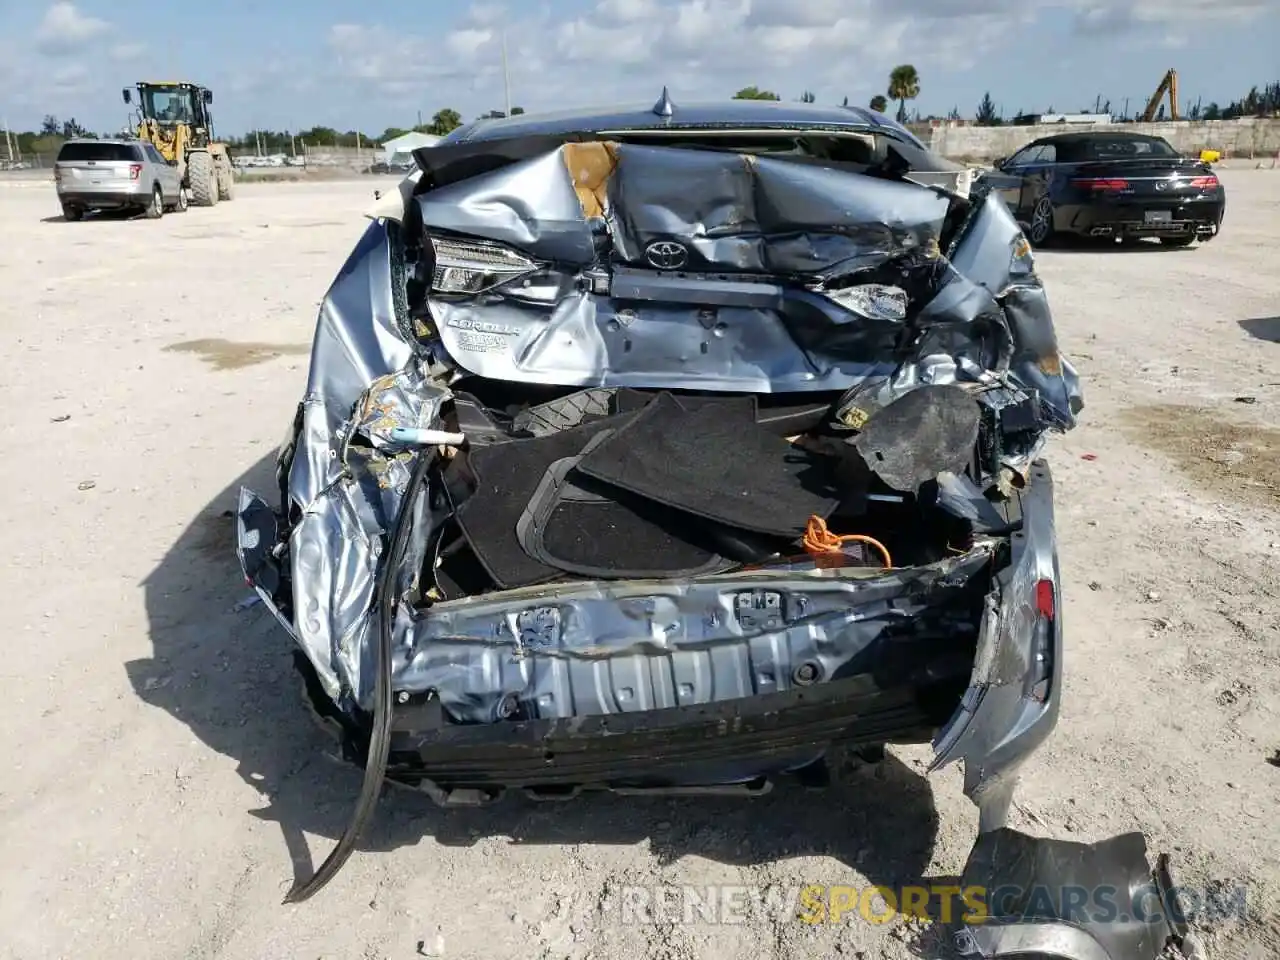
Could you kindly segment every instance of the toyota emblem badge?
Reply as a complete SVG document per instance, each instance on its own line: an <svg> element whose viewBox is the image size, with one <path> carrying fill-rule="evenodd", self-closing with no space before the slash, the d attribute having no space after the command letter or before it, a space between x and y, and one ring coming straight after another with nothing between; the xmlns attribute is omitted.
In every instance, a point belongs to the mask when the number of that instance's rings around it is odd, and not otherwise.
<svg viewBox="0 0 1280 960"><path fill-rule="evenodd" d="M664 270L675 270L684 266L688 259L688 252L685 246L679 243L671 241L658 241L647 245L645 252L646 258L650 265L657 269Z"/></svg>

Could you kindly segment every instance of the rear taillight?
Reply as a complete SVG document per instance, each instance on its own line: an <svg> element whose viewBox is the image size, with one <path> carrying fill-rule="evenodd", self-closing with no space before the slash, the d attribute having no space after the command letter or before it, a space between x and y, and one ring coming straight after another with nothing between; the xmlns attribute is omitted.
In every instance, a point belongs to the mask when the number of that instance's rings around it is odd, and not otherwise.
<svg viewBox="0 0 1280 960"><path fill-rule="evenodd" d="M1194 177L1189 183L1190 187L1201 190L1212 189L1219 186L1219 179L1214 175Z"/></svg>
<svg viewBox="0 0 1280 960"><path fill-rule="evenodd" d="M1083 189L1098 192L1116 192L1130 189L1129 181L1117 178L1078 178L1071 181L1073 186Z"/></svg>
<svg viewBox="0 0 1280 960"><path fill-rule="evenodd" d="M1051 620L1055 618L1055 593L1053 580L1041 579L1035 584L1035 597L1037 613L1044 619Z"/></svg>
<svg viewBox="0 0 1280 960"><path fill-rule="evenodd" d="M1047 578L1036 581L1034 588L1034 599L1037 618L1032 630L1032 651L1033 663L1027 675L1024 688L1029 699L1041 703L1047 702L1050 690L1053 667L1053 644L1056 614L1056 588L1053 580Z"/></svg>
<svg viewBox="0 0 1280 960"><path fill-rule="evenodd" d="M129 171L131 180L138 180L142 169L142 164L135 163L130 165Z"/></svg>

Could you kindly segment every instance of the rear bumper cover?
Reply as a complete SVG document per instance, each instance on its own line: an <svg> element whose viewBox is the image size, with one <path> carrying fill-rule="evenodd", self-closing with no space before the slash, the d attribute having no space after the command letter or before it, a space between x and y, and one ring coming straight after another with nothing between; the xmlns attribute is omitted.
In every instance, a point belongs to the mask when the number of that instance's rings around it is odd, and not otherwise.
<svg viewBox="0 0 1280 960"><path fill-rule="evenodd" d="M955 934L957 952L964 956L985 959L1043 957L1067 960L1156 960L1170 944L1187 950L1187 930L1165 858L1161 857L1154 869L1148 860L1145 840L1140 833L1123 834L1092 844L1029 837L1011 829L981 833L968 859L962 877L962 888L983 905L966 917Z"/></svg>
<svg viewBox="0 0 1280 960"><path fill-rule="evenodd" d="M1192 200L1181 202L1151 198L1120 203L1110 202L1097 202L1057 206L1055 213L1055 231L1086 236L1108 235L1113 236L1182 236L1190 234L1212 236L1216 234L1224 217L1225 201L1217 198ZM1169 214L1169 219L1152 222L1145 219L1147 211L1159 211Z"/></svg>
<svg viewBox="0 0 1280 960"><path fill-rule="evenodd" d="M58 198L63 205L102 209L121 208L146 204L150 198L150 191L124 189L100 192L88 191L58 191Z"/></svg>

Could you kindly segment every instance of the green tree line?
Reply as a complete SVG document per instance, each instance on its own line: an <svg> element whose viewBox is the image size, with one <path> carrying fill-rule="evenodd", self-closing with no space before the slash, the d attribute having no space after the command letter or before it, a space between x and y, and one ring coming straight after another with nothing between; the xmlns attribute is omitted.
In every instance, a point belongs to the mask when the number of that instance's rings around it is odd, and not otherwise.
<svg viewBox="0 0 1280 960"><path fill-rule="evenodd" d="M1212 102L1206 105L1199 100L1183 109L1183 118L1189 120L1227 120L1245 117L1280 117L1280 81L1259 86L1253 86L1247 94L1225 105ZM868 101L869 108L882 114L887 111L891 102L897 102L896 116L899 121L961 120L963 116L958 106L951 109L945 117L934 115L921 116L918 110L908 117L907 103L919 97L921 89L919 73L913 65L906 64L893 67L884 93L871 96ZM978 125L991 126L1032 124L1040 112L1017 110L1007 119L988 91L977 106L973 119ZM1080 113L1110 113L1120 121L1134 121L1146 102L1134 103L1134 114L1122 109L1118 114L1112 109L1112 102L1099 95L1094 104L1081 107ZM782 96L770 89L752 85L743 88L733 95L734 99L781 101ZM796 100L812 104L816 98L812 92L805 91ZM1165 108L1162 104L1157 120L1165 120ZM1043 113L1056 113L1055 108L1051 105ZM842 105L849 106L849 97L844 97Z"/></svg>
<svg viewBox="0 0 1280 960"><path fill-rule="evenodd" d="M256 153L260 148L264 154L300 152L306 147L317 148L331 147L350 148L361 146L370 148L409 132L420 132L444 136L464 123L461 113L451 108L444 108L437 111L427 123L404 127L390 127L380 133L351 130L343 131L325 126L315 126L302 130L251 130L239 136L220 136L236 153ZM124 131L90 131L73 118L62 120L53 115L46 115L39 130L9 132L15 155L55 154L66 139L77 137L115 137ZM499 118L506 116L504 111L490 110L476 119ZM7 159L5 141L0 137L0 159ZM510 111L513 116L525 113L524 108L516 106Z"/></svg>
<svg viewBox="0 0 1280 960"><path fill-rule="evenodd" d="M461 113L451 108L441 108L425 123L403 127L390 127L379 133L316 126L303 130L252 130L240 136L224 138L235 152L268 154L300 152L308 148L375 146L412 131L444 136L464 123ZM1196 102L1186 108L1184 115L1187 120L1226 120L1244 117L1280 117L1280 82L1273 82L1251 88L1246 94L1226 104ZM55 154L65 140L72 137L120 135L118 130L94 134L73 118L63 119L46 114L39 130L9 132L14 152L20 156ZM922 117L917 110L908 118L907 103L918 98L921 91L920 75L914 65L902 64L891 70L884 93L869 97L868 106L877 112L886 113L891 101L897 103L896 116L900 122L944 119L933 115ZM978 125L1020 125L1033 122L1036 114L1018 109L1007 119L988 91L978 105L973 118ZM773 90L753 85L738 90L732 98L779 101L783 98ZM1099 96L1091 107L1086 105L1080 113L1113 113L1111 103ZM806 89L796 100L810 104L816 101L815 95ZM492 109L476 119L501 118L506 114ZM1135 118L1126 109L1117 117L1124 122ZM958 107L949 112L946 119L961 119ZM7 159L5 142L0 139L0 159ZM525 113L522 107L512 107L512 116ZM844 97L842 105L849 106L849 97ZM1044 113L1056 113L1052 105ZM1164 119L1162 105L1158 119Z"/></svg>

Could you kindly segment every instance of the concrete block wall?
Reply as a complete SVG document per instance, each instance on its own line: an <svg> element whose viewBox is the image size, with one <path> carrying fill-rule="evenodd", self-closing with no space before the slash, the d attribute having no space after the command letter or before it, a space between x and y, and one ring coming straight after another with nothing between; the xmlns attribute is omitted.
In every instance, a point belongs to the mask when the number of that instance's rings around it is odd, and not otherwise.
<svg viewBox="0 0 1280 960"><path fill-rule="evenodd" d="M1060 124L1046 124L1016 127L940 126L917 132L936 154L953 159L989 161L997 157L1009 156L1023 146L1041 137L1077 130L1115 130L1163 137L1182 153L1197 154L1203 149L1220 150L1224 157L1274 158L1280 150L1280 119L1241 118L1233 120L1136 123L1080 126Z"/></svg>

